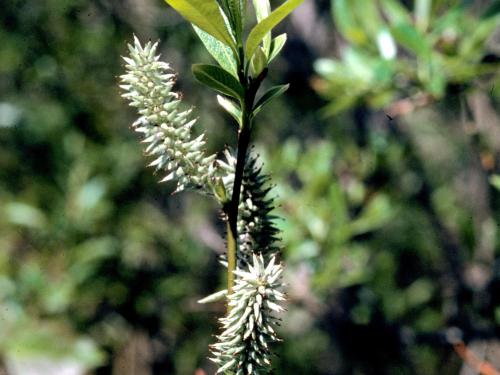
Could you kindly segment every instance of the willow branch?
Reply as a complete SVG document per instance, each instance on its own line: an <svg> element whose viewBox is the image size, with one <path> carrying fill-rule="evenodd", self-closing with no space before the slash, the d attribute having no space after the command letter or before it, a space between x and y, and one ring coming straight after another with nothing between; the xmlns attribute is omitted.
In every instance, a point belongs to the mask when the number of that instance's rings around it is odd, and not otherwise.
<svg viewBox="0 0 500 375"><path fill-rule="evenodd" d="M232 292L234 281L234 277L233 273L236 267L237 240L238 236L237 225L243 175L246 160L251 136L252 124L252 110L255 99L256 93L262 81L268 73L266 69L255 79L249 78L248 83L242 72L240 75L240 80L244 80L243 84L245 91L245 97L242 106L242 123L238 135L237 158L233 188L231 200L227 207L226 211L228 223L227 226L227 236L228 282L228 297Z"/></svg>

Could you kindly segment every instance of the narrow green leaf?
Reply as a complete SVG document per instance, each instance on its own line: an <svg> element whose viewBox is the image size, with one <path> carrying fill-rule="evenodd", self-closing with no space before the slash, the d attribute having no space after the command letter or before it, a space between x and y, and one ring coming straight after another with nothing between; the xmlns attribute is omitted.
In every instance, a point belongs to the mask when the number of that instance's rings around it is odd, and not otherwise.
<svg viewBox="0 0 500 375"><path fill-rule="evenodd" d="M410 14L406 8L397 0L381 0L382 11L392 25L403 23L411 23L412 21Z"/></svg>
<svg viewBox="0 0 500 375"><path fill-rule="evenodd" d="M418 31L415 27L409 24L404 23L391 28L391 33L394 37L398 43L399 43L411 52L412 52L418 57L422 59L426 59L430 56L431 52L431 48L428 42Z"/></svg>
<svg viewBox="0 0 500 375"><path fill-rule="evenodd" d="M223 68L229 72L237 78L237 64L235 60L234 54L230 48L201 29L194 25L193 26L195 31L203 43L205 47L208 51L220 65Z"/></svg>
<svg viewBox="0 0 500 375"><path fill-rule="evenodd" d="M367 36L362 27L358 23L354 16L353 3L351 0L332 0L332 10L335 23L342 36L349 41L355 44L365 44L368 40Z"/></svg>
<svg viewBox="0 0 500 375"><path fill-rule="evenodd" d="M194 64L191 68L196 79L207 86L221 93L235 98L241 100L243 99L244 93L243 89L238 80L227 71L215 65L199 64Z"/></svg>
<svg viewBox="0 0 500 375"><path fill-rule="evenodd" d="M441 57L436 53L429 55L429 58L425 60L424 64L419 64L417 71L417 76L425 88L425 90L435 98L440 98L444 95L447 83L447 74L448 72L444 70L444 66Z"/></svg>
<svg viewBox="0 0 500 375"><path fill-rule="evenodd" d="M187 20L214 37L234 49L235 49L235 44L233 39L226 27L222 14L220 13L219 6L215 0L164 0Z"/></svg>
<svg viewBox="0 0 500 375"><path fill-rule="evenodd" d="M243 30L243 23L244 15L246 8L241 0L228 0L231 14L231 18L233 26L237 40L240 40Z"/></svg>
<svg viewBox="0 0 500 375"><path fill-rule="evenodd" d="M283 33L274 38L271 43L270 52L268 59L268 64L280 53L287 40L287 36L286 33Z"/></svg>
<svg viewBox="0 0 500 375"><path fill-rule="evenodd" d="M245 49L245 53L248 59L250 59L258 46L261 42L267 33L269 32L297 7L305 0L288 0L276 9L266 18L257 24L251 31L248 37Z"/></svg>
<svg viewBox="0 0 500 375"><path fill-rule="evenodd" d="M230 11L229 0L217 0L217 2L225 15L228 16L230 15Z"/></svg>
<svg viewBox="0 0 500 375"><path fill-rule="evenodd" d="M260 22L269 16L271 12L271 8L269 0L253 0L253 4L257 18L257 22ZM269 57L271 44L271 32L266 33L263 39L263 47L266 57Z"/></svg>
<svg viewBox="0 0 500 375"><path fill-rule="evenodd" d="M265 53L262 47L258 47L251 60L251 64L250 64L252 76L255 78L256 77L267 67L267 58Z"/></svg>
<svg viewBox="0 0 500 375"><path fill-rule="evenodd" d="M241 109L237 107L237 104L230 100L220 95L217 95L217 100L220 106L224 108L238 123L241 127L242 119L242 114Z"/></svg>
<svg viewBox="0 0 500 375"><path fill-rule="evenodd" d="M275 86L271 88L266 92L265 92L255 105L253 111L253 116L254 116L260 112L264 106L268 103L273 99L281 95L289 88L289 84L285 84L287 85L283 85Z"/></svg>
<svg viewBox="0 0 500 375"><path fill-rule="evenodd" d="M260 22L266 18L271 14L271 8L269 0L253 0L253 4L255 11L257 19L257 22Z"/></svg>
<svg viewBox="0 0 500 375"><path fill-rule="evenodd" d="M464 36L459 46L458 53L465 61L470 61L474 59L478 60L482 56L486 41L500 25L500 15L483 19L470 34Z"/></svg>
<svg viewBox="0 0 500 375"><path fill-rule="evenodd" d="M350 0L351 9L356 18L357 22L362 29L367 38L373 41L378 33L384 26L378 6L376 1L356 0Z"/></svg>
<svg viewBox="0 0 500 375"><path fill-rule="evenodd" d="M246 7L241 3L245 2L246 4L246 0L217 0L218 3L221 9L226 22L228 29L233 31L236 41L236 45L241 39L243 28L243 22L245 15L244 9L245 11Z"/></svg>

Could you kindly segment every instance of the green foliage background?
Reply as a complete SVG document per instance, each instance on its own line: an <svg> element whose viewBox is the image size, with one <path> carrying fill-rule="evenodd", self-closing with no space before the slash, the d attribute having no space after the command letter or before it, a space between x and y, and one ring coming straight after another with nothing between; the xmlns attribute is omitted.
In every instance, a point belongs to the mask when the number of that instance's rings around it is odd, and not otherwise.
<svg viewBox="0 0 500 375"><path fill-rule="evenodd" d="M291 82L290 92L261 112L254 149L266 159L264 169L273 175L278 198L290 300L275 364L278 374L456 374L462 365L449 340L450 328L457 326L467 344L484 341L497 346L500 325L499 208L499 162L498 2L470 1L379 1L382 10L389 6L421 12L396 25L373 16L381 11L354 1L307 1L282 29L290 39L270 74L272 82ZM178 89L195 105L215 150L233 141L231 119L218 108L214 95L194 81L189 70L193 62L211 62L192 29L161 1L64 0L28 1L6 0L0 15L0 360L9 369L15 361L37 358L70 359L96 374L189 374L214 371L205 356L224 306L200 306L195 301L222 286L216 258L224 249L216 208L186 193L170 196L173 186L160 184L145 167L140 148L127 126L134 116L119 96L116 77L122 73L121 58L133 31L142 39L162 39L161 54L179 72ZM384 59L376 40L379 30L393 35L399 51L396 60ZM425 3L433 4L426 14Z"/></svg>

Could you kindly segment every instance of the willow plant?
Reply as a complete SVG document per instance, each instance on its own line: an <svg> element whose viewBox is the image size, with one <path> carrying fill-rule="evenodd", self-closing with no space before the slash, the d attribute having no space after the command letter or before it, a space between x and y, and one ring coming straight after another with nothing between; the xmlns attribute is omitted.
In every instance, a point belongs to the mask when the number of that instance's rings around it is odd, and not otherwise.
<svg viewBox="0 0 500 375"><path fill-rule="evenodd" d="M263 174L257 156L251 154L249 146L256 116L266 104L286 91L288 85L275 86L264 92L259 90L267 75L269 65L281 51L286 41L286 33L272 37L272 29L304 0L288 0L272 11L269 0L253 0L256 23L246 35L247 12L250 8L245 0L165 0L190 23L206 48L219 65L194 64L192 70L195 78L218 93L217 100L221 107L231 115L238 124L238 140L235 153L229 148L222 152L223 158L206 154L204 134L192 139L191 130L195 123L191 109L182 109L181 96L173 90L175 75L168 63L161 61L157 51L157 43L148 42L143 47L137 37L129 47L129 56L125 58L127 73L121 76L123 95L138 112L139 117L133 124L133 129L140 134L145 147L145 154L152 159L150 165L163 175L161 181L176 181L176 192L186 189L195 190L212 197L220 204L227 230L227 251L221 262L227 270L227 288L199 301L206 303L226 298L227 304L227 315L220 319L221 331L211 348L212 360L218 365L218 373L237 374L262 374L271 371L271 344L279 340L276 334L277 314L284 311L280 304L285 298L281 291L283 267L279 259L278 231L271 215L273 200L269 195L269 177Z"/></svg>

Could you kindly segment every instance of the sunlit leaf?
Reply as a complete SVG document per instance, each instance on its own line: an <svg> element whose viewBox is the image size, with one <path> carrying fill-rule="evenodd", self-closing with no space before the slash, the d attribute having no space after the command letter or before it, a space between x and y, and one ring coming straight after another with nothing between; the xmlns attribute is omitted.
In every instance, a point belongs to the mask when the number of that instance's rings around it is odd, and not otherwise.
<svg viewBox="0 0 500 375"><path fill-rule="evenodd" d="M222 42L231 47L234 48L235 44L233 39L226 27L224 20L220 12L218 4L215 0L164 0L187 20L198 27Z"/></svg>
<svg viewBox="0 0 500 375"><path fill-rule="evenodd" d="M257 18L257 22L260 22L269 16L271 12L271 8L269 0L253 0L253 4ZM263 49L267 57L270 53L271 43L271 33L270 31L263 37Z"/></svg>
<svg viewBox="0 0 500 375"><path fill-rule="evenodd" d="M496 189L499 191L500 191L500 175L496 174L493 174L489 179L490 184Z"/></svg>
<svg viewBox="0 0 500 375"><path fill-rule="evenodd" d="M269 56L268 59L268 63L270 63L281 51L286 42L287 38L287 37L286 33L283 33L274 38L271 43Z"/></svg>
<svg viewBox="0 0 500 375"><path fill-rule="evenodd" d="M241 126L242 119L242 116L241 109L237 107L236 103L220 95L217 95L217 100L220 106L224 108Z"/></svg>
<svg viewBox="0 0 500 375"><path fill-rule="evenodd" d="M201 29L194 25L193 26L195 31L199 37L208 51L220 65L223 68L229 72L237 78L237 68L234 55L231 49L223 43Z"/></svg>
<svg viewBox="0 0 500 375"><path fill-rule="evenodd" d="M245 53L247 58L251 58L256 49L268 32L270 31L277 25L289 14L305 0L288 0L279 7L272 12L269 16L257 24L251 31L248 37L245 49Z"/></svg>
<svg viewBox="0 0 500 375"><path fill-rule="evenodd" d="M262 47L259 46L254 54L254 55L251 60L251 64L250 64L252 75L253 77L257 77L267 66L267 58L265 53Z"/></svg>

